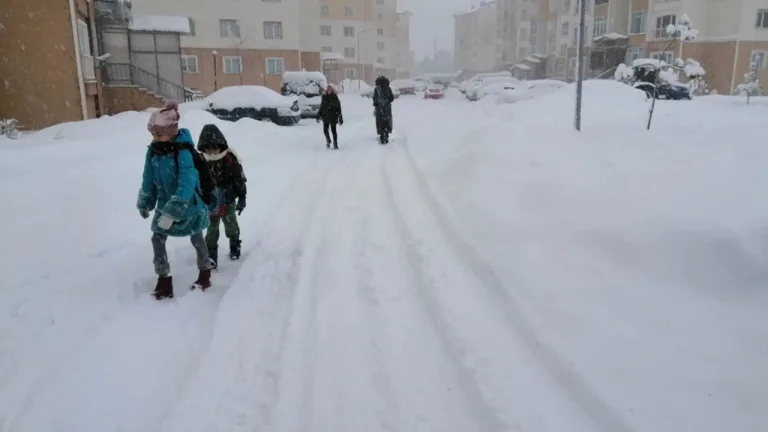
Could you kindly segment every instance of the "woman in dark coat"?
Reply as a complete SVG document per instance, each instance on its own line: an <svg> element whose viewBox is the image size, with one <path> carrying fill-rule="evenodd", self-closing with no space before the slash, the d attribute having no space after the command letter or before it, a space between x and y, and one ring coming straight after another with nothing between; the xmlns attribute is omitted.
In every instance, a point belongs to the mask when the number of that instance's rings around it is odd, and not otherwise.
<svg viewBox="0 0 768 432"><path fill-rule="evenodd" d="M333 141L334 149L338 150L338 142L336 125L343 125L343 118L341 104L339 99L332 86L328 85L322 97L321 104L318 113L317 122L323 121L323 129L326 139L326 147L330 149L331 141L331 137L329 134L329 127L333 136Z"/></svg>

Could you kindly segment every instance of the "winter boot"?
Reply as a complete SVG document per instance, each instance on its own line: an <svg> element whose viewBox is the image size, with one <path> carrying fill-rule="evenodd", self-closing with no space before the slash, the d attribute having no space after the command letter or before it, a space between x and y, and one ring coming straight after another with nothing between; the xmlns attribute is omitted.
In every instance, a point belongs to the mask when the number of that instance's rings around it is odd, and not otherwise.
<svg viewBox="0 0 768 432"><path fill-rule="evenodd" d="M159 276L157 282L156 287L153 293L154 297L158 300L162 300L168 298L172 298L174 297L172 280L172 276Z"/></svg>
<svg viewBox="0 0 768 432"><path fill-rule="evenodd" d="M333 146L334 150L338 150L339 149L338 146L338 142L336 141L334 141Z"/></svg>
<svg viewBox="0 0 768 432"><path fill-rule="evenodd" d="M230 239L230 259L233 260L237 260L240 258L241 254L241 240L237 239Z"/></svg>
<svg viewBox="0 0 768 432"><path fill-rule="evenodd" d="M212 286L211 277L211 272L210 268L205 270L199 270L199 274L198 279L194 282L190 288L191 290L198 289L204 291Z"/></svg>
<svg viewBox="0 0 768 432"><path fill-rule="evenodd" d="M210 249L209 247L208 251L210 260L211 261L212 269L217 269L218 265L218 249Z"/></svg>
<svg viewBox="0 0 768 432"><path fill-rule="evenodd" d="M331 144L331 140L328 139L326 142L326 148L330 148Z"/></svg>

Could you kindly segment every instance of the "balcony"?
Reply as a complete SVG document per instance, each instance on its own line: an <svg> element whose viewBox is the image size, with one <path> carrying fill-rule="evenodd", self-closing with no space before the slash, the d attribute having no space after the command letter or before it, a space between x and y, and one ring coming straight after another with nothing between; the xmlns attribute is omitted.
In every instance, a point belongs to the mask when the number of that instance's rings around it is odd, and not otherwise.
<svg viewBox="0 0 768 432"><path fill-rule="evenodd" d="M95 82L96 78L94 60L92 56L84 54L81 57L81 69L83 80L87 82Z"/></svg>

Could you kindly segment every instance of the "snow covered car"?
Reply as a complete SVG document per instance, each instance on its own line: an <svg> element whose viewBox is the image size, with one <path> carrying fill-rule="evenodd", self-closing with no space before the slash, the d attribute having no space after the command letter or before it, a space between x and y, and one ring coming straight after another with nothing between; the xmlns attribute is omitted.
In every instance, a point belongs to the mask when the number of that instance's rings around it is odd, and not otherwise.
<svg viewBox="0 0 768 432"><path fill-rule="evenodd" d="M514 78L501 76L496 76L492 77L487 77L474 82L467 87L465 93L465 97L470 101L476 101L489 94L497 94L503 90L508 89L512 89L527 88L527 85L523 82Z"/></svg>
<svg viewBox="0 0 768 432"><path fill-rule="evenodd" d="M505 71L500 72L480 73L467 80L466 80L459 84L459 91L465 95L467 90L470 86L476 85L477 82L481 81L486 78L497 77L506 77L511 78L512 76L511 72Z"/></svg>
<svg viewBox="0 0 768 432"><path fill-rule="evenodd" d="M283 96L267 87L259 86L232 86L220 89L207 97L200 102L203 108L220 119L228 121L235 121L245 118L251 118L257 120L270 121L276 124L288 126L297 124L301 119L301 113L297 96Z"/></svg>
<svg viewBox="0 0 768 432"><path fill-rule="evenodd" d="M510 79L505 79L501 80L495 80L479 87L476 93L476 101L490 95L499 95L513 91L520 95L521 98L531 98L532 96L527 83L518 80Z"/></svg>
<svg viewBox="0 0 768 432"><path fill-rule="evenodd" d="M417 84L415 81L406 79L399 79L391 82L390 86L394 90L398 90L399 94L404 95L415 95L416 91Z"/></svg>
<svg viewBox="0 0 768 432"><path fill-rule="evenodd" d="M285 71L282 76L281 93L285 96L289 96L293 95L298 97L302 118L316 118L320 106L322 94L328 84L328 80L324 74L320 72L304 71Z"/></svg>
<svg viewBox="0 0 768 432"><path fill-rule="evenodd" d="M427 88L424 94L424 99L444 99L444 90L442 84L430 84Z"/></svg>
<svg viewBox="0 0 768 432"><path fill-rule="evenodd" d="M680 84L671 84L666 83L658 85L658 99L679 100L692 100L690 90L687 86ZM648 99L654 97L654 83L638 82L634 84L634 88L644 91Z"/></svg>

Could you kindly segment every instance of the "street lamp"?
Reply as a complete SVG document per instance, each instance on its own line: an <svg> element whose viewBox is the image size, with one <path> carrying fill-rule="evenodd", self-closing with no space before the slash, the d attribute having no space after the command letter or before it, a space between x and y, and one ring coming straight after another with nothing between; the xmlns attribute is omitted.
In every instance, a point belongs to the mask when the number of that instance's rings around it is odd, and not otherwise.
<svg viewBox="0 0 768 432"><path fill-rule="evenodd" d="M217 84L217 56L218 52L215 50L212 51L213 61L214 82L214 91L218 91Z"/></svg>
<svg viewBox="0 0 768 432"><path fill-rule="evenodd" d="M362 66L360 51L360 34L365 33L373 30L374 29L371 28L367 29L361 30L357 32L357 59L358 67L360 68L362 77L364 80L365 74L364 69ZM360 81L358 78L358 90L360 90Z"/></svg>
<svg viewBox="0 0 768 432"><path fill-rule="evenodd" d="M585 14L586 10L586 0L580 0L579 3L580 10L579 33L577 51L577 74L576 97L576 104L575 111L574 126L577 131L581 131L581 122L582 100L583 90L584 68L583 62L584 58L585 32L586 28L585 22L586 18Z"/></svg>

